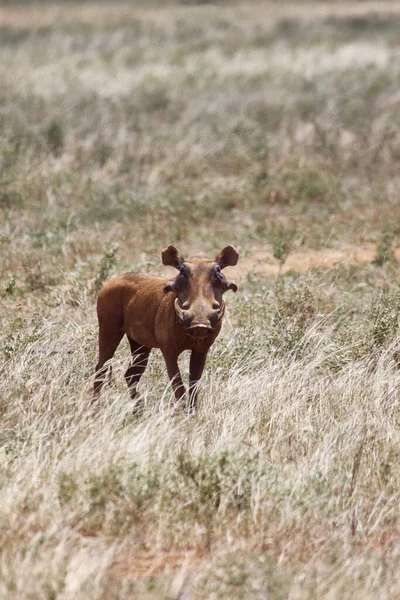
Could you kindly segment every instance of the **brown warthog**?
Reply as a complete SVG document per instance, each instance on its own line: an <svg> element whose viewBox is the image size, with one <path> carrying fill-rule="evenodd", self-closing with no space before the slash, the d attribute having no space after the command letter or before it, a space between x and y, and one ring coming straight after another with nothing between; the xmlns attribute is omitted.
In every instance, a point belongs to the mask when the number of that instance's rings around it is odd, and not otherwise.
<svg viewBox="0 0 400 600"><path fill-rule="evenodd" d="M236 265L239 254L233 246L227 246L213 259L201 257L184 258L175 247L170 245L162 251L162 263L179 269L179 274L172 280L146 274L126 273L107 283L99 293L97 308L99 323L99 361L96 367L94 390L94 400L98 397L106 375L107 367L105 363L112 358L124 334L128 336L132 357L131 364L125 374L131 397L135 397L138 383L145 370L151 349L160 348L164 358L176 398L183 401L185 392L178 365L178 356L185 350L191 350L189 381L189 409L193 410L196 406L198 385L205 364L207 353L220 331L225 308L224 293L228 290L238 291L236 284L226 278L222 271L225 267Z"/></svg>

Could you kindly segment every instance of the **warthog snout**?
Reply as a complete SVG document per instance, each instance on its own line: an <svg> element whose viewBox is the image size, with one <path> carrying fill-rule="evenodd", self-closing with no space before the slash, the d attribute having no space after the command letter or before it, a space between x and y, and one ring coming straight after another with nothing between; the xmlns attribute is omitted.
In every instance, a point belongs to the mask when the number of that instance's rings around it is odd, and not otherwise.
<svg viewBox="0 0 400 600"><path fill-rule="evenodd" d="M221 303L215 300L211 302L211 307L208 302L198 306L195 302L192 306L189 301L184 302L180 305L179 299L176 297L174 304L176 313L180 321L189 334L199 338L203 338L213 333L219 321L223 316L225 308L225 303L222 299Z"/></svg>
<svg viewBox="0 0 400 600"><path fill-rule="evenodd" d="M194 323L196 324L192 324L188 329L188 332L196 338L201 339L205 338L212 334L214 330L213 328L209 327L208 328L206 324L200 324Z"/></svg>

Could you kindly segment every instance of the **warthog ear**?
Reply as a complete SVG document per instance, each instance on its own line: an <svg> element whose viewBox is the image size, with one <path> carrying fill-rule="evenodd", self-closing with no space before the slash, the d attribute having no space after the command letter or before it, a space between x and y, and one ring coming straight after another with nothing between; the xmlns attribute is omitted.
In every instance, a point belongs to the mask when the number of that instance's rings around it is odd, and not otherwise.
<svg viewBox="0 0 400 600"><path fill-rule="evenodd" d="M184 262L184 258L174 246L170 245L162 251L162 261L164 265L168 266L172 266L179 270Z"/></svg>
<svg viewBox="0 0 400 600"><path fill-rule="evenodd" d="M216 257L215 260L219 265L222 269L228 266L235 266L238 261L239 255L237 251L233 246L229 245L222 250Z"/></svg>

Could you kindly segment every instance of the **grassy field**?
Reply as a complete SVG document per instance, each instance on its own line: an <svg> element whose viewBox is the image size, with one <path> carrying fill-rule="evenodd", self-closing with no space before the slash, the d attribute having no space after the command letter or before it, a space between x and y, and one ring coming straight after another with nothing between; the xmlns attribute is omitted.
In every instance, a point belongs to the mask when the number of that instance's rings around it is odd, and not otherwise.
<svg viewBox="0 0 400 600"><path fill-rule="evenodd" d="M229 599L234 600L389 599L400 598L400 288L398 277L400 214L400 7L397 2L264 2L193 6L169 3L0 6L0 597L5 600ZM240 262L230 273L241 291L230 295L223 331L209 355L196 418L176 415L162 357L155 351L140 387L145 406L144 415L134 415L123 377L129 357L128 344L120 348L114 361L115 384L105 390L97 412L89 404L97 351L96 293L106 279L129 269L164 274L159 252L170 242L187 254L203 251L213 255L229 242L240 248Z"/></svg>

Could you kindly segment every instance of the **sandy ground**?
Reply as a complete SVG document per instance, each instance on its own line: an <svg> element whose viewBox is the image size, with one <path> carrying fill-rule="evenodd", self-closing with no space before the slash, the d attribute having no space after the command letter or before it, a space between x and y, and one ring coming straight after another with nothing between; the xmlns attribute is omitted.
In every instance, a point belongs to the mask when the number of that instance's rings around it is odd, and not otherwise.
<svg viewBox="0 0 400 600"><path fill-rule="evenodd" d="M349 245L340 249L327 249L315 250L305 249L291 253L282 267L280 267L279 263L273 256L269 245L262 245L254 246L250 253L241 259L236 267L228 268L225 271L228 276L240 280L246 277L249 272L267 275L276 275L280 272L285 273L289 271L304 272L316 267L331 268L338 264L346 265L371 263L375 259L377 250L376 244L353 245ZM395 258L400 261L400 248L395 250Z"/></svg>

